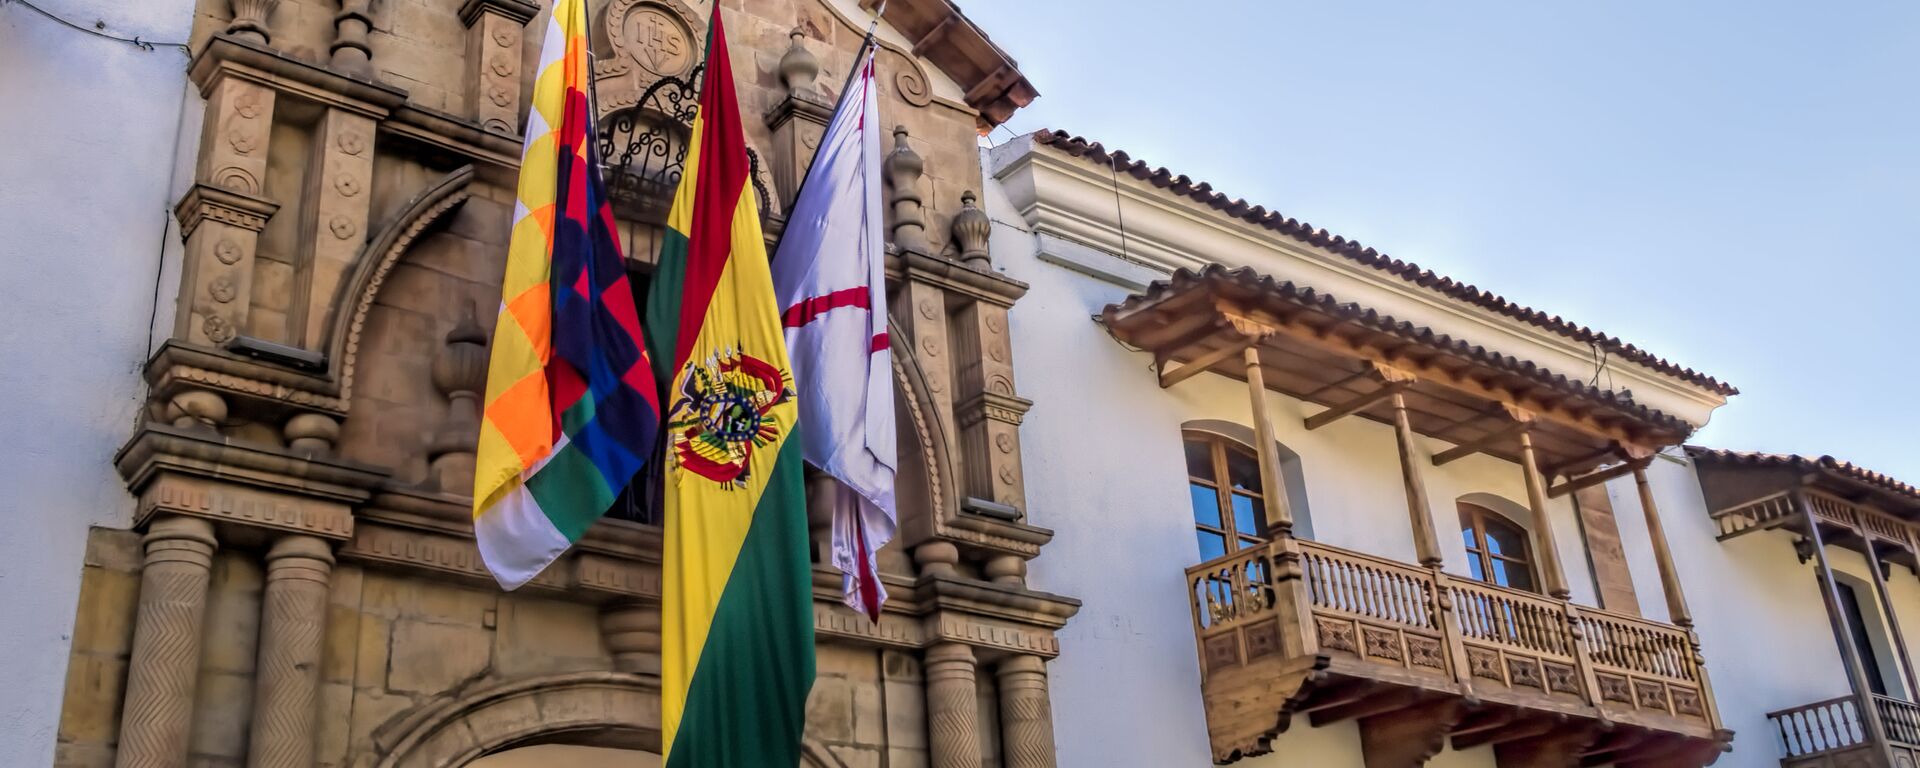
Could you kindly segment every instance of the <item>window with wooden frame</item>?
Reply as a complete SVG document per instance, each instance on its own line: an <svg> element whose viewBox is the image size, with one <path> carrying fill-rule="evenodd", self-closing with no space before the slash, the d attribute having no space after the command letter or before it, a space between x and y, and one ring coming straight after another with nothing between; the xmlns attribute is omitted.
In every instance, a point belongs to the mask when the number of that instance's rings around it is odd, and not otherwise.
<svg viewBox="0 0 1920 768"><path fill-rule="evenodd" d="M1190 496L1201 560L1207 561L1264 541L1267 536L1262 485L1257 457L1253 449L1229 438L1204 432L1187 432L1183 438L1189 476Z"/></svg>
<svg viewBox="0 0 1920 768"><path fill-rule="evenodd" d="M1480 506L1463 502L1458 504L1462 534L1467 552L1469 572L1473 578L1498 585L1531 592L1538 591L1527 531L1498 513Z"/></svg>

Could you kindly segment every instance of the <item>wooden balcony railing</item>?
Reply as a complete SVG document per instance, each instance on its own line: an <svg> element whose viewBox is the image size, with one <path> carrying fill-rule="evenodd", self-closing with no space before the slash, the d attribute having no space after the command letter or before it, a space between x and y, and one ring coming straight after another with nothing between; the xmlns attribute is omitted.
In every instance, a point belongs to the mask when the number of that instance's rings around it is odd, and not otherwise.
<svg viewBox="0 0 1920 768"><path fill-rule="evenodd" d="M1351 679L1416 689L1416 697L1455 695L1566 719L1568 715L1709 741L1721 732L1694 639L1687 629L1453 576L1444 572L1302 540L1283 539L1190 568L1187 572L1217 758L1224 759L1273 734L1274 711L1261 718L1245 716L1251 697L1247 676L1299 674L1301 657L1320 659L1321 674L1302 685L1324 685L1325 679ZM1344 711L1353 705L1315 705L1312 691L1298 690L1274 705L1280 715L1293 710ZM1265 732L1232 732L1247 721ZM1237 714L1232 722L1220 714L1229 708Z"/></svg>
<svg viewBox="0 0 1920 768"><path fill-rule="evenodd" d="M1768 717L1779 736L1783 767L1798 768L1881 764L1902 765L1911 764L1916 754L1920 754L1920 704L1873 693L1870 697L1874 710L1870 713L1862 711L1855 696L1849 695L1770 713ZM1880 755L1881 760L1861 759L1876 753ZM1875 736L1876 730L1884 734L1883 741ZM1877 719L1877 723L1868 721L1869 714Z"/></svg>

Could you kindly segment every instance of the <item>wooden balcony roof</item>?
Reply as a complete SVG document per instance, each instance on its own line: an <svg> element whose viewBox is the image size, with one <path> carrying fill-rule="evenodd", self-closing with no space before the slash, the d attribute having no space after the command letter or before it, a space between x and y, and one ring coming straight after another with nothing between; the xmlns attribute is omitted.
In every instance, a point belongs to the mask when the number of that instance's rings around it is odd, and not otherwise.
<svg viewBox="0 0 1920 768"><path fill-rule="evenodd" d="M1387 422L1384 393L1403 391L1413 431L1518 462L1518 447L1502 437L1513 435L1517 419L1531 419L1533 437L1545 475L1575 475L1603 464L1645 457L1658 448L1682 442L1693 429L1678 418L1635 402L1629 392L1602 389L1524 360L1445 335L1318 291L1242 268L1231 270L1216 264L1199 271L1182 270L1120 303L1106 307L1100 319L1118 340L1153 354L1165 386L1207 370L1244 381L1243 348L1256 345L1268 388L1333 409Z"/></svg>
<svg viewBox="0 0 1920 768"><path fill-rule="evenodd" d="M1808 456L1737 451L1688 446L1685 451L1694 461L1710 517L1717 523L1722 540L1758 530L1783 529L1806 537L1808 521L1794 497L1797 492L1807 497L1807 509L1821 528L1824 542L1906 566L1920 574L1920 489L1897 479L1829 456Z"/></svg>

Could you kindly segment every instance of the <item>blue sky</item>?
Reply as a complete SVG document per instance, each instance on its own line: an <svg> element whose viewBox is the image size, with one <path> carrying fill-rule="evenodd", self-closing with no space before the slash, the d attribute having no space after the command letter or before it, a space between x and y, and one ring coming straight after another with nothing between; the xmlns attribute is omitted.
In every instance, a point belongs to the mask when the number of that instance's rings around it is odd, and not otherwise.
<svg viewBox="0 0 1920 768"><path fill-rule="evenodd" d="M1721 447L1813 454L1828 453L1920 484L1920 366L1914 332L1920 293L1920 3L1644 2L1146 2L1142 0L960 0L965 12L1015 58L1043 96L1008 124L1015 133L1050 127L1075 132L1392 254L1614 335L1742 388L1694 441Z"/></svg>

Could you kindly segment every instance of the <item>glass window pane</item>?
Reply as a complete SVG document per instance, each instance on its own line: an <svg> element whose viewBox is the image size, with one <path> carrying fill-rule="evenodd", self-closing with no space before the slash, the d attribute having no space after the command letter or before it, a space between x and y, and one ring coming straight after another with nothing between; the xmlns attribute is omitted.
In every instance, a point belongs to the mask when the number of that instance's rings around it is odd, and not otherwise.
<svg viewBox="0 0 1920 768"><path fill-rule="evenodd" d="M1211 488L1195 483L1190 485L1190 498L1195 522L1199 524L1218 528L1223 527L1220 516L1217 493Z"/></svg>
<svg viewBox="0 0 1920 768"><path fill-rule="evenodd" d="M1201 561L1208 561L1226 555L1225 538L1220 534L1202 530L1197 532Z"/></svg>
<svg viewBox="0 0 1920 768"><path fill-rule="evenodd" d="M1469 572L1474 579L1485 581L1486 577L1480 556L1469 552L1468 557Z"/></svg>
<svg viewBox="0 0 1920 768"><path fill-rule="evenodd" d="M1264 510L1262 505L1254 498L1236 493L1231 498L1236 532L1244 535L1257 536L1264 534L1264 527L1261 522Z"/></svg>
<svg viewBox="0 0 1920 768"><path fill-rule="evenodd" d="M1529 566L1523 563L1513 562L1503 562L1499 564L1504 568L1508 581L1502 583L1519 590L1530 591L1538 591Z"/></svg>
<svg viewBox="0 0 1920 768"><path fill-rule="evenodd" d="M1509 563L1496 559L1490 561L1491 569L1491 577L1488 581L1503 586L1513 586L1510 582L1510 574L1508 568Z"/></svg>
<svg viewBox="0 0 1920 768"><path fill-rule="evenodd" d="M1229 483L1236 489L1248 491L1256 494L1261 493L1262 485L1260 481L1258 460L1252 453L1236 446L1230 446L1225 450Z"/></svg>
<svg viewBox="0 0 1920 768"><path fill-rule="evenodd" d="M1492 554L1503 554L1511 557L1525 558L1526 544L1525 532L1515 527L1503 525L1489 525L1487 532L1488 547Z"/></svg>
<svg viewBox="0 0 1920 768"><path fill-rule="evenodd" d="M1479 545L1476 539L1476 532L1474 527L1469 523L1463 520L1463 528L1462 533L1465 546L1470 550L1478 549Z"/></svg>
<svg viewBox="0 0 1920 768"><path fill-rule="evenodd" d="M1187 466L1190 476L1207 480L1211 482L1214 478L1211 456L1211 445L1208 441L1188 439L1184 445Z"/></svg>
<svg viewBox="0 0 1920 768"><path fill-rule="evenodd" d="M1262 546L1264 542L1260 538L1240 536L1239 549L1244 549Z"/></svg>

